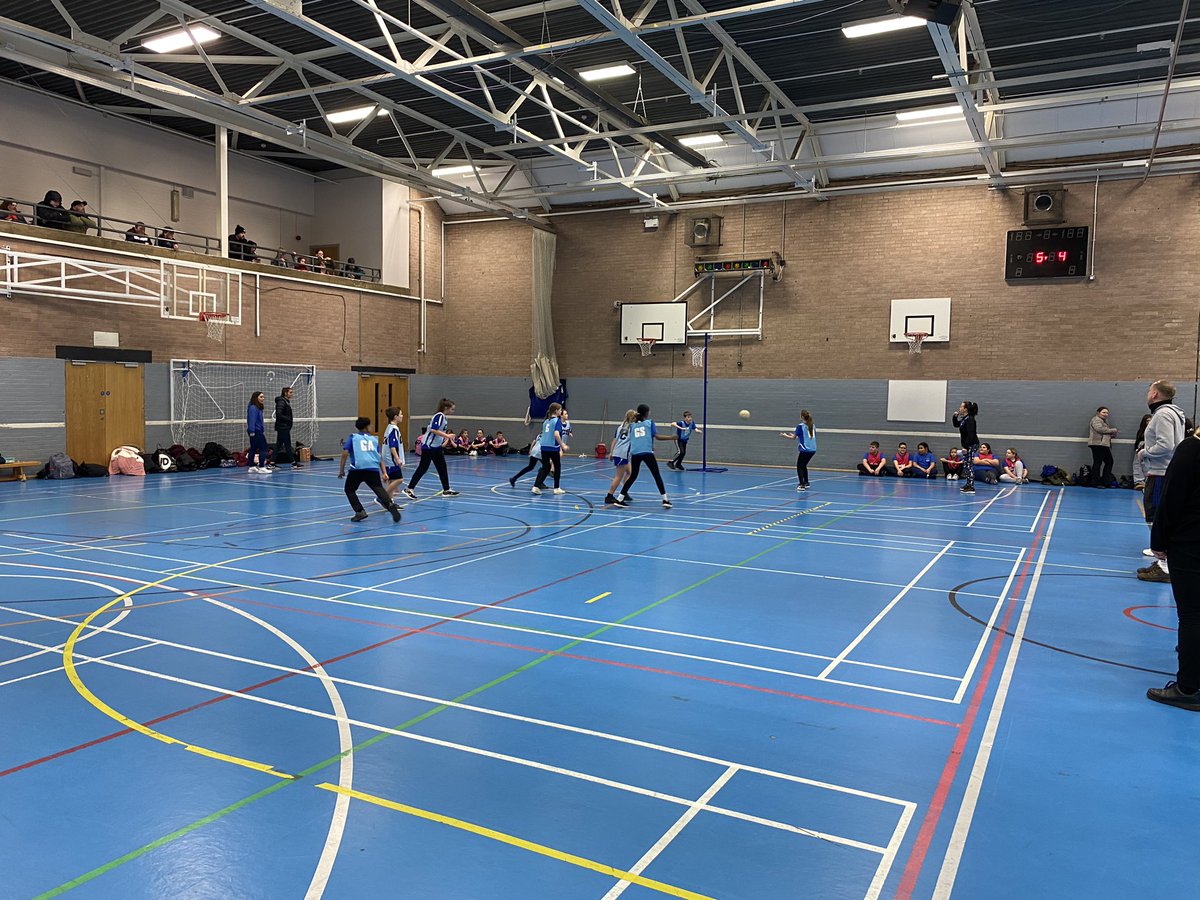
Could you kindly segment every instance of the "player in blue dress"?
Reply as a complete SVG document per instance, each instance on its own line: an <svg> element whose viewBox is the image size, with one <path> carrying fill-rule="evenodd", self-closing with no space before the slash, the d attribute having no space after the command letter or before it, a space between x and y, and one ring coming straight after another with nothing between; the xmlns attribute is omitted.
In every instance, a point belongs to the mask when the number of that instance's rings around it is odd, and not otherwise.
<svg viewBox="0 0 1200 900"><path fill-rule="evenodd" d="M405 491L406 496L413 500L417 499L415 488L431 464L435 467L440 478L443 496L458 496L460 493L451 489L444 457L444 447L447 441L452 441L456 436L449 430L448 415L454 413L455 405L453 401L443 398L439 404L438 411L432 418L426 432L421 453L421 460Z"/></svg>
<svg viewBox="0 0 1200 900"><path fill-rule="evenodd" d="M397 407L389 407L384 411L389 423L383 437L382 445L387 482L386 487L389 496L394 497L403 485L403 468L405 461L403 442L400 426L404 417L402 411Z"/></svg>
<svg viewBox="0 0 1200 900"><path fill-rule="evenodd" d="M685 411L681 419L674 423L678 451L675 457L667 463L668 468L684 471L683 462L687 449L688 442L692 434L697 431L703 432L703 429L695 424L690 411Z"/></svg>
<svg viewBox="0 0 1200 900"><path fill-rule="evenodd" d="M797 459L796 466L798 481L797 491L803 492L809 489L808 464L816 452L815 424L809 410L803 408L800 413L801 421L792 432L780 432L781 437L797 440Z"/></svg>
<svg viewBox="0 0 1200 900"><path fill-rule="evenodd" d="M615 471L604 501L607 504L618 504L614 492L631 473L630 456L630 444L632 427L637 415L636 410L628 410L623 421L616 429L609 452Z"/></svg>
<svg viewBox="0 0 1200 900"><path fill-rule="evenodd" d="M547 417L544 421L540 438L541 456L541 467L531 492L539 495L545 486L545 477L552 472L553 476L555 494L564 494L565 490L560 487L561 465L561 452L570 449L565 440L565 435L561 416L564 407L557 403L552 403L547 411Z"/></svg>
<svg viewBox="0 0 1200 900"><path fill-rule="evenodd" d="M383 486L385 471L377 438L370 433L371 419L361 416L355 422L356 432L343 441L343 452L340 460L338 478L346 477L344 491L355 513L351 520L356 522L365 520L368 516L357 496L357 488L365 483L373 490L380 505L390 512L395 523L401 521L401 511ZM347 460L351 464L348 477L345 472Z"/></svg>
<svg viewBox="0 0 1200 900"><path fill-rule="evenodd" d="M630 436L631 472L622 489L621 495L615 499L616 505L623 507L629 505L629 490L638 477L641 466L645 465L651 473L660 492L663 507L668 509L672 506L665 489L653 450L654 440L670 441L675 439L669 435L657 435L656 424L649 418L650 406L641 403L637 408L635 420L631 428Z"/></svg>

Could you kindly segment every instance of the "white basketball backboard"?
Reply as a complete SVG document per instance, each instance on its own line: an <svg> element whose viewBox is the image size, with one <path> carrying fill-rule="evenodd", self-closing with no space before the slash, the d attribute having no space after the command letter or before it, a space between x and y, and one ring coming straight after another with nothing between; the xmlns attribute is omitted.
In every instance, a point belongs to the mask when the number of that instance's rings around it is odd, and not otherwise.
<svg viewBox="0 0 1200 900"><path fill-rule="evenodd" d="M950 298L927 298L923 299L895 299L891 300L890 325L890 342L906 343L906 332L923 332L929 336L924 339L924 343L949 342L951 333L950 311L951 303Z"/></svg>
<svg viewBox="0 0 1200 900"><path fill-rule="evenodd" d="M687 302L663 302L620 304L620 343L624 345L635 345L639 340L652 339L663 345L685 345L687 332Z"/></svg>

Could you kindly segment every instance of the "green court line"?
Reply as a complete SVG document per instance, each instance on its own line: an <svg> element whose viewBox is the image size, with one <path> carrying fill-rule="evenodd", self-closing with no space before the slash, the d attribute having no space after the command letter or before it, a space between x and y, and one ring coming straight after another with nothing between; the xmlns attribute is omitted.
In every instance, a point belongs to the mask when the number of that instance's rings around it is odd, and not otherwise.
<svg viewBox="0 0 1200 900"><path fill-rule="evenodd" d="M339 762L344 756L361 751L399 732L405 731L454 706L442 703L386 731L381 732L298 773L290 780L276 782L261 790L93 869L38 896L33 900L48 900L89 882L123 865L225 817L277 791L299 783L309 776ZM853 515L892 495L883 495L805 530L796 536L782 539L761 551L718 570L701 579L566 644L550 651L511 671L454 698L450 703L462 703L567 652L608 631L731 572L739 569L780 548L799 541L819 530Z"/></svg>

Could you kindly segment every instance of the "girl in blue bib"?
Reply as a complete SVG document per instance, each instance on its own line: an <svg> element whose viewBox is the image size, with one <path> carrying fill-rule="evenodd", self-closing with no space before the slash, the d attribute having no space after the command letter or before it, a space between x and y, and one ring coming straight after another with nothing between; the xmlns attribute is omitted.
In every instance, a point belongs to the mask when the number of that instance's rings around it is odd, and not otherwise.
<svg viewBox="0 0 1200 900"><path fill-rule="evenodd" d="M670 435L658 435L654 421L649 418L650 408L645 404L640 404L637 408L635 420L631 427L630 436L631 472L622 489L620 496L614 499L617 506L625 506L629 505L629 489L636 480L643 465L648 468L660 492L663 507L668 509L672 506L665 489L653 450L655 440L671 441L675 439Z"/></svg>

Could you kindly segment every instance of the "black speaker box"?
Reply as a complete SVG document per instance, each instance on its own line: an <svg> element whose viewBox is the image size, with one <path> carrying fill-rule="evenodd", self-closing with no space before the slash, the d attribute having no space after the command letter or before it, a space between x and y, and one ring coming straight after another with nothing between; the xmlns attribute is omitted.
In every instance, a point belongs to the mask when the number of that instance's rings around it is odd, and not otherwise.
<svg viewBox="0 0 1200 900"><path fill-rule="evenodd" d="M924 19L932 22L949 26L954 23L961 9L961 0L887 0L891 9L900 15Z"/></svg>

